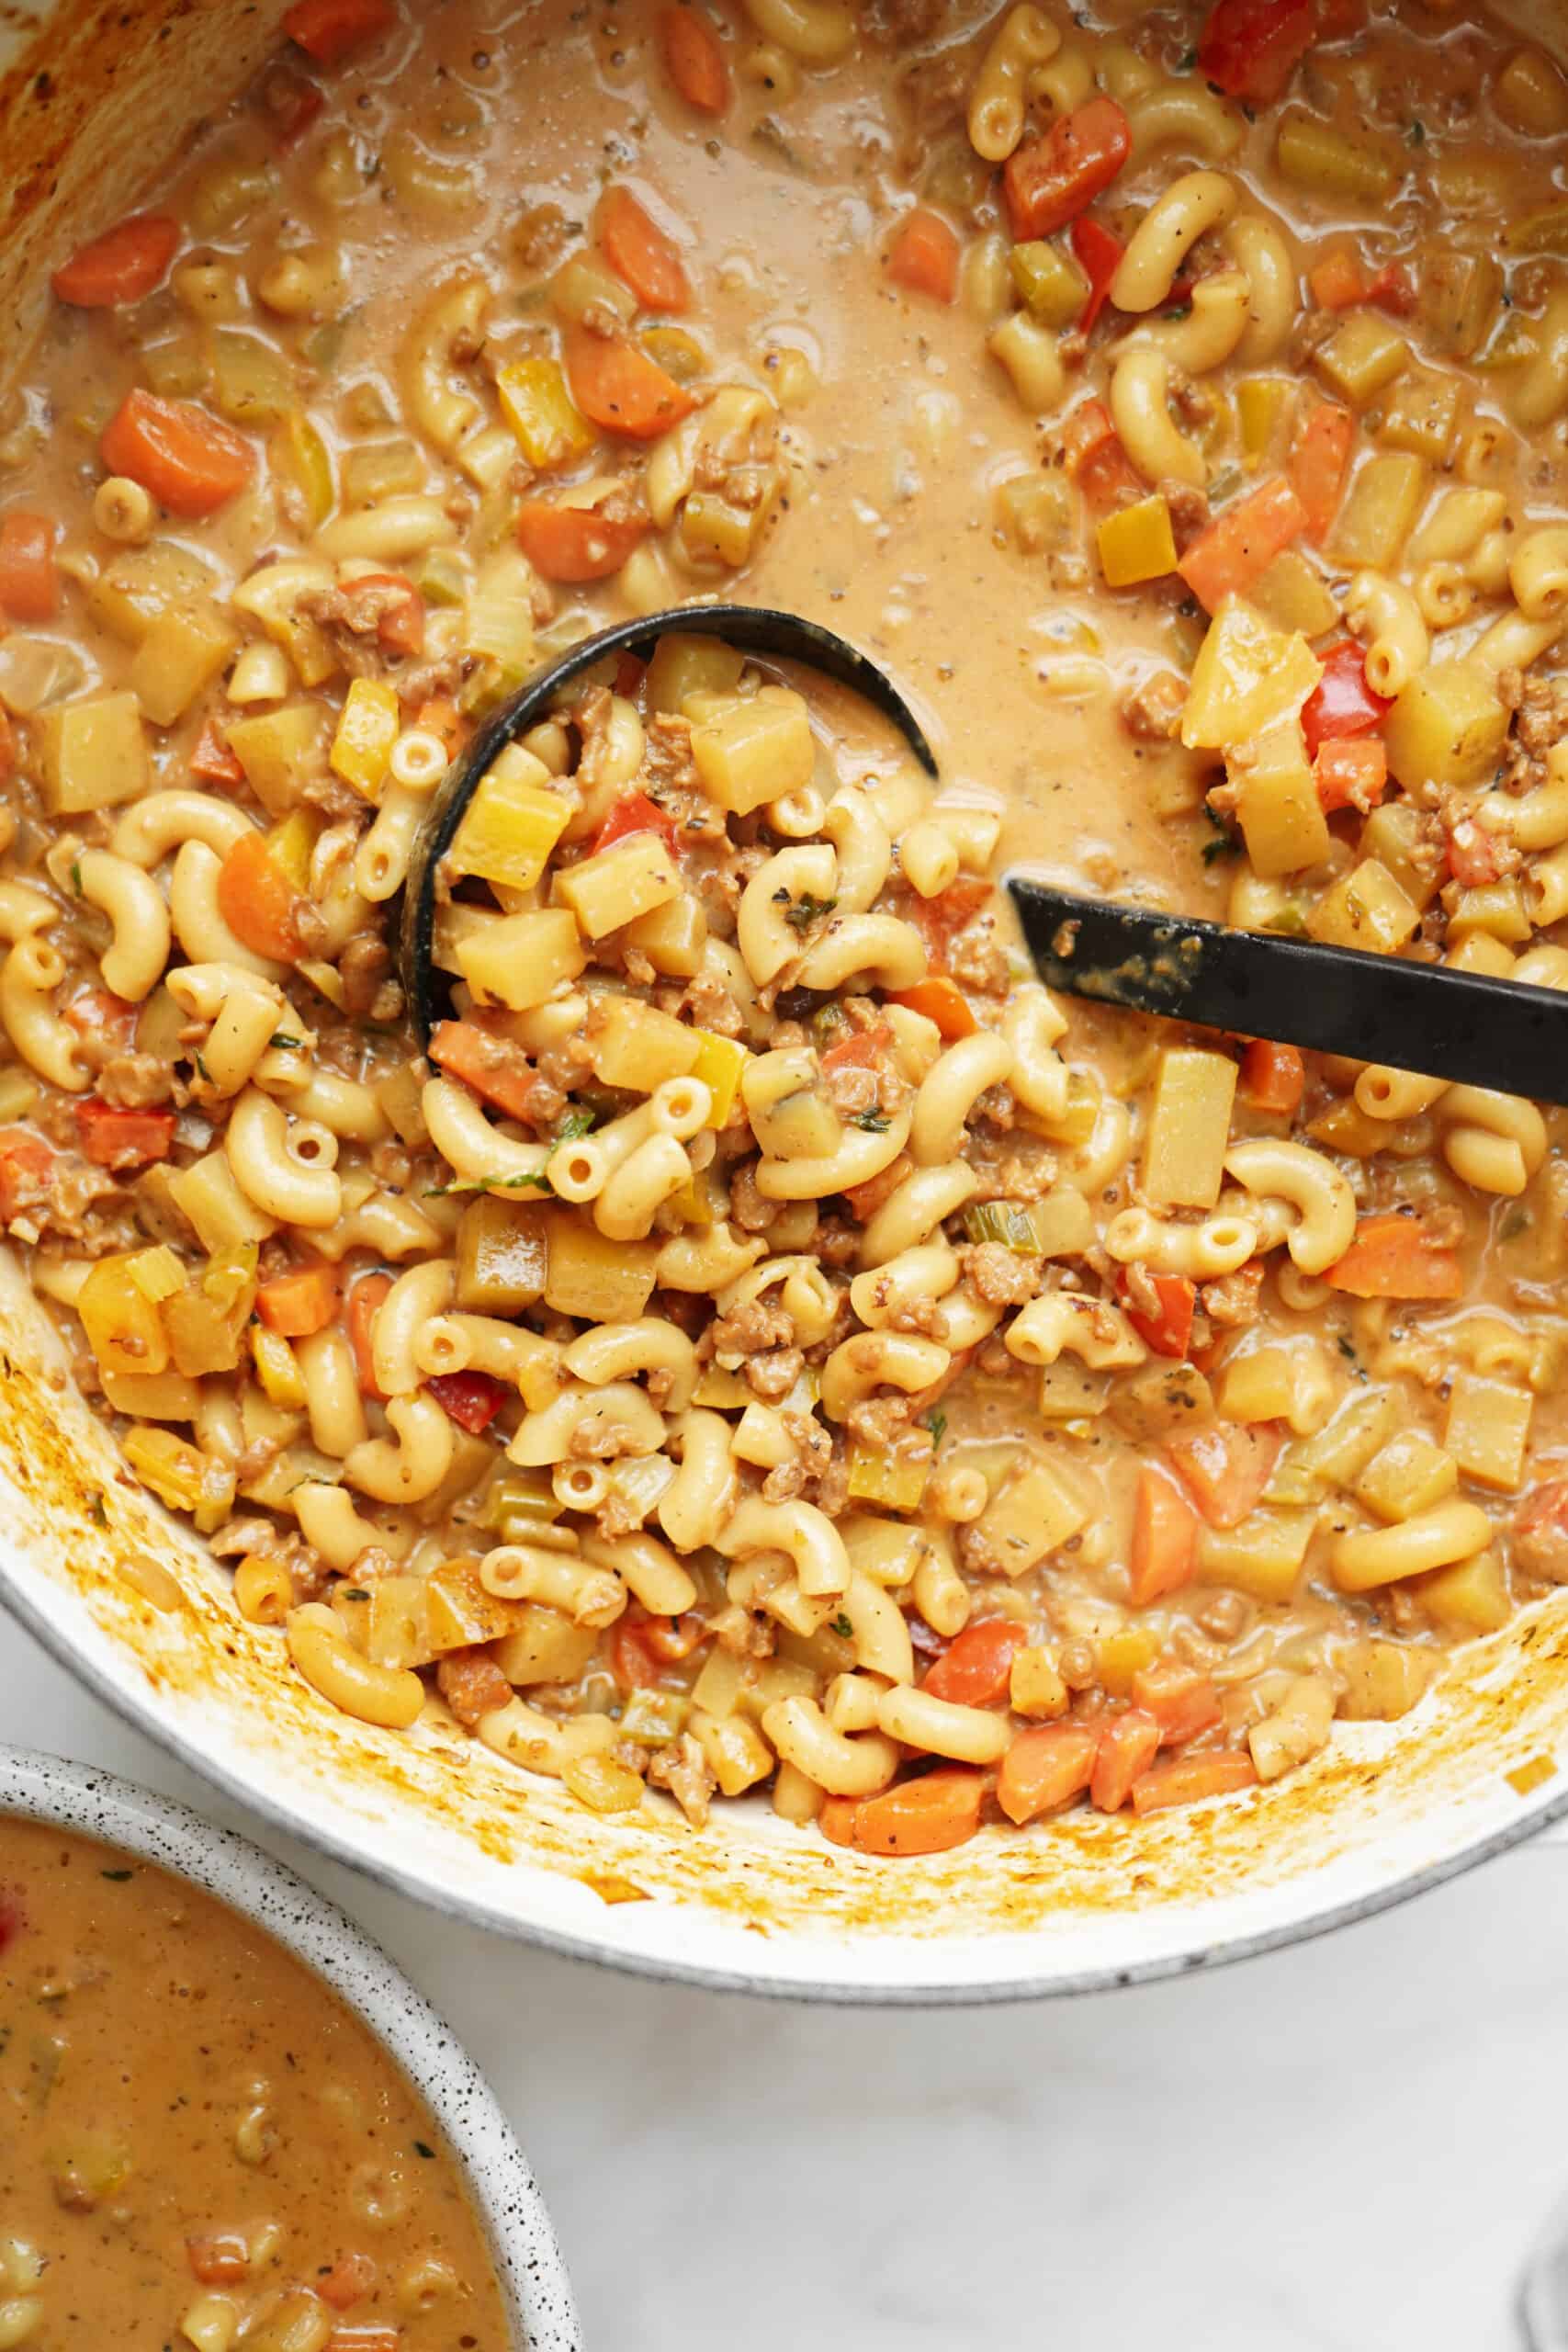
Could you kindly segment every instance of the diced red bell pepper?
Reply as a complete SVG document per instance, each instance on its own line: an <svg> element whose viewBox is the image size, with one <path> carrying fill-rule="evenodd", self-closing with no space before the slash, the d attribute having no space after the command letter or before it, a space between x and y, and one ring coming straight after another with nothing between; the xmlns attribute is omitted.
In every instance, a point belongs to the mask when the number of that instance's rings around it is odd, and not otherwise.
<svg viewBox="0 0 1568 2352"><path fill-rule="evenodd" d="M1323 655L1323 674L1302 711L1302 726L1308 756L1314 759L1324 741L1350 740L1376 730L1382 723L1392 701L1374 693L1366 681L1364 650L1354 639L1341 639Z"/></svg>
<svg viewBox="0 0 1568 2352"><path fill-rule="evenodd" d="M1158 1312L1152 1313L1134 1306L1125 1275L1118 1285L1122 1305L1135 1331L1156 1353L1179 1360L1186 1357L1190 1346L1196 1300L1196 1285L1190 1277L1152 1272L1149 1277L1158 1299Z"/></svg>
<svg viewBox="0 0 1568 2352"><path fill-rule="evenodd" d="M672 849L678 837L677 820L640 790L623 795L612 807L592 842L592 853L597 854L622 839L641 831L657 831Z"/></svg>
<svg viewBox="0 0 1568 2352"><path fill-rule="evenodd" d="M1314 0L1218 0L1205 25L1196 61L1200 74L1229 96L1258 106L1271 106L1281 95L1296 66L1319 36Z"/></svg>
<svg viewBox="0 0 1568 2352"><path fill-rule="evenodd" d="M164 1159L171 1148L175 1123L175 1114L166 1110L120 1108L93 1096L73 1106L82 1152L95 1163L117 1173Z"/></svg>
<svg viewBox="0 0 1568 2352"><path fill-rule="evenodd" d="M427 1390L452 1420L473 1436L480 1434L500 1411L510 1392L506 1384L493 1375L475 1369L433 1376L424 1383Z"/></svg>

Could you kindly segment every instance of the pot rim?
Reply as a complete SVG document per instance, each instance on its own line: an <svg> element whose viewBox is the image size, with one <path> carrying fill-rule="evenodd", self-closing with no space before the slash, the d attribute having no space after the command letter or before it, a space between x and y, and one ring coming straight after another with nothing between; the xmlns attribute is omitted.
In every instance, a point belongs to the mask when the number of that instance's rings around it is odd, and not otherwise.
<svg viewBox="0 0 1568 2352"><path fill-rule="evenodd" d="M566 2267L544 2199L520 2142L492 2090L448 2025L381 1946L359 1925L279 1860L182 1803L110 1771L42 1750L0 1742L0 1818L9 1815L73 1831L127 1850L196 1886L260 1927L316 1976L359 2018L430 2106L450 2143L496 2268L520 2352L581 2352L582 2339Z"/></svg>
<svg viewBox="0 0 1568 2352"><path fill-rule="evenodd" d="M1550 1795L1533 1798L1517 1818L1472 1838L1436 1860L1352 1897L1303 1908L1296 1917L1137 1960L1063 1970L877 1983L863 1976L789 1975L616 1947L499 1907L479 1895L460 1897L368 1851L265 1786L209 1757L162 1718L152 1699L117 1685L96 1658L74 1647L64 1632L0 1572L0 1600L62 1668L119 1717L235 1803L313 1850L431 1911L567 1958L654 1982L815 2006L902 2008L991 2007L1115 1991L1179 1978L1269 1954L1374 1917L1509 1852L1568 1814L1568 1779ZM289 1872L299 1891L345 1926L394 1975L398 1972L368 1938ZM576 2352L576 2335L539 2337L529 2352ZM493 2098L461 2048L436 2018L433 2019L493 2107ZM176 1812L213 1838L230 1838L171 1800L147 1799ZM560 2277L568 2325L576 2324L563 2268ZM4 1797L5 1747L0 1743L0 1804ZM539 2215L552 2252L554 2240L541 2202ZM528 2195L538 2195L524 2159Z"/></svg>

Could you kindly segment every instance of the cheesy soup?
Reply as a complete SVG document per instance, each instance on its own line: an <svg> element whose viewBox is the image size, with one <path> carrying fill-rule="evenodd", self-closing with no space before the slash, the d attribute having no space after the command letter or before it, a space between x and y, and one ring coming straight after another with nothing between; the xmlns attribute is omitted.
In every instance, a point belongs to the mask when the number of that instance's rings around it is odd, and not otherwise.
<svg viewBox="0 0 1568 2352"><path fill-rule="evenodd" d="M1025 962L998 877L1020 862L1073 887L1551 988L1568 984L1568 526L1561 508L1568 372L1568 85L1552 60L1483 7L1305 0L986 12L934 0L592 5L298 0L274 62L118 225L62 265L0 446L0 768L5 774L0 1210L136 1480L206 1535L278 1670L391 1735L440 1711L602 1814L761 1794L784 1819L873 1856L934 1850L1082 1802L1109 1813L1255 1794L1357 1720L1405 1714L1452 1655L1568 1577L1563 1116L1495 1092L1053 1000ZM842 691L699 633L605 662L492 763L442 867L435 948L446 1004L427 1044L411 1031L394 953L404 878L429 797L485 718L544 664L609 622L706 598L782 605L832 625L886 664L929 726L941 782Z"/></svg>

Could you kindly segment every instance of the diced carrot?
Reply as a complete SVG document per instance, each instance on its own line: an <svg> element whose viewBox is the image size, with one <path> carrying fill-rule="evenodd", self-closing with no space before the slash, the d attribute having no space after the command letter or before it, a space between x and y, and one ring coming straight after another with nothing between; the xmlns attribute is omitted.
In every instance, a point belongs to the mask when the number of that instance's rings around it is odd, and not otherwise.
<svg viewBox="0 0 1568 2352"><path fill-rule="evenodd" d="M908 1153L900 1153L888 1168L861 1184L848 1188L843 1195L852 1215L857 1222L863 1224L868 1222L911 1170L913 1162Z"/></svg>
<svg viewBox="0 0 1568 2352"><path fill-rule="evenodd" d="M927 1671L919 1687L938 1699L976 1707L991 1706L1008 1698L1012 1658L1028 1639L1024 1627L1012 1618L993 1618L973 1623L961 1631Z"/></svg>
<svg viewBox="0 0 1568 2352"><path fill-rule="evenodd" d="M209 719L204 724L189 762L189 773L197 780L238 786L245 780L242 764L219 734L215 723Z"/></svg>
<svg viewBox="0 0 1568 2352"><path fill-rule="evenodd" d="M1123 242L1089 215L1083 215L1074 221L1069 237L1074 253L1089 281L1090 291L1077 322L1079 334L1090 334L1109 297L1111 283L1125 251Z"/></svg>
<svg viewBox="0 0 1568 2352"><path fill-rule="evenodd" d="M60 599L59 577L54 552L56 525L48 516L14 511L0 520L0 610L16 622L46 622L56 615Z"/></svg>
<svg viewBox="0 0 1568 2352"><path fill-rule="evenodd" d="M118 1173L166 1159L172 1147L175 1125L175 1114L166 1110L125 1108L91 1097L73 1104L73 1117L83 1155L96 1164Z"/></svg>
<svg viewBox="0 0 1568 2352"><path fill-rule="evenodd" d="M917 1012L932 1021L944 1041L952 1042L976 1033L978 1024L965 996L952 979L939 977L924 980L907 989L889 993L886 1001Z"/></svg>
<svg viewBox="0 0 1568 2352"><path fill-rule="evenodd" d="M1250 1755L1244 1751L1226 1750L1177 1758L1150 1767L1134 1784L1130 1794L1134 1811L1142 1815L1233 1792L1256 1784L1257 1775Z"/></svg>
<svg viewBox="0 0 1568 2352"><path fill-rule="evenodd" d="M1314 545L1322 545L1340 507L1357 428L1348 411L1328 402L1319 402L1297 428L1287 459L1286 476L1301 505L1304 536Z"/></svg>
<svg viewBox="0 0 1568 2352"><path fill-rule="evenodd" d="M319 64L333 67L355 47L385 30L394 19L390 0L296 0L282 19L283 30Z"/></svg>
<svg viewBox="0 0 1568 2352"><path fill-rule="evenodd" d="M288 1339L310 1337L335 1319L342 1298L342 1279L338 1268L325 1262L298 1269L260 1284L254 1306L261 1321L271 1331Z"/></svg>
<svg viewBox="0 0 1568 2352"><path fill-rule="evenodd" d="M926 944L929 962L934 974L944 975L953 940L995 896L990 883L962 876L935 897L926 899L911 895L900 910L920 933Z"/></svg>
<svg viewBox="0 0 1568 2352"><path fill-rule="evenodd" d="M608 1640L611 1672L624 1690L661 1684L670 1667L682 1663L708 1636L701 1618L692 1613L673 1621L650 1617L640 1610L629 1610L617 1621Z"/></svg>
<svg viewBox="0 0 1568 2352"><path fill-rule="evenodd" d="M12 512L0 520L0 614L19 622L45 622L54 617L60 605L60 582L54 550L57 525L49 517L33 513Z"/></svg>
<svg viewBox="0 0 1568 2352"><path fill-rule="evenodd" d="M467 724L456 703L447 697L433 697L422 703L415 716L415 725L438 736L451 758L455 757L467 739L468 729Z"/></svg>
<svg viewBox="0 0 1568 2352"><path fill-rule="evenodd" d="M82 1039L94 1041L105 1057L131 1050L140 1008L104 988L90 988L78 992L62 1007L62 1017Z"/></svg>
<svg viewBox="0 0 1568 2352"><path fill-rule="evenodd" d="M378 2282L378 2266L370 2256L356 2251L338 2257L329 2270L318 2274L314 2282L315 2291L335 2310L344 2311L366 2297Z"/></svg>
<svg viewBox="0 0 1568 2352"><path fill-rule="evenodd" d="M197 2281L209 2286L233 2285L244 2279L250 2271L250 2252L247 2238L239 2231L225 2231L186 2237L186 2263Z"/></svg>
<svg viewBox="0 0 1568 2352"><path fill-rule="evenodd" d="M665 68L679 95L695 110L712 116L721 115L729 105L730 81L728 66L719 37L707 18L693 6L671 6L661 11L657 28Z"/></svg>
<svg viewBox="0 0 1568 2352"><path fill-rule="evenodd" d="M1364 300L1367 278L1359 259L1349 245L1342 243L1333 246L1308 271L1308 283L1314 302L1319 309L1337 311L1357 305Z"/></svg>
<svg viewBox="0 0 1568 2352"><path fill-rule="evenodd" d="M940 215L925 208L917 208L903 218L887 254L887 270L893 280L908 290L928 296L943 303L952 303L957 296L960 247L956 232Z"/></svg>
<svg viewBox="0 0 1568 2352"><path fill-rule="evenodd" d="M275 133L277 147L286 151L322 112L325 96L317 84L281 59L267 74L258 92L261 107Z"/></svg>
<svg viewBox="0 0 1568 2352"><path fill-rule="evenodd" d="M128 395L101 436L100 450L107 469L138 481L168 511L186 519L209 516L248 486L255 469L254 450L242 435L190 401L162 399L138 387Z"/></svg>
<svg viewBox="0 0 1568 2352"><path fill-rule="evenodd" d="M1090 1801L1099 1811L1115 1812L1127 1803L1134 1781L1152 1765L1161 1744L1160 1725L1152 1715L1134 1706L1109 1720L1100 1731L1089 1790Z"/></svg>
<svg viewBox="0 0 1568 2352"><path fill-rule="evenodd" d="M617 572L650 529L650 518L645 512L612 518L594 508L528 498L519 504L516 533L524 553L543 578L558 582L582 583L607 578Z"/></svg>
<svg viewBox="0 0 1568 2352"><path fill-rule="evenodd" d="M594 836L591 846L593 854L637 832L651 831L660 834L672 848L680 831L675 818L643 793L635 791L625 794L614 804Z"/></svg>
<svg viewBox="0 0 1568 2352"><path fill-rule="evenodd" d="M471 1435L480 1435L500 1411L511 1391L501 1379L481 1370L467 1370L432 1376L424 1383L425 1388L452 1420Z"/></svg>
<svg viewBox="0 0 1568 2352"><path fill-rule="evenodd" d="M1501 880L1508 870L1506 838L1480 824L1473 817L1467 817L1450 821L1446 832L1446 859L1450 876L1464 888L1483 888ZM1360 743L1341 748L1359 752L1364 748Z"/></svg>
<svg viewBox="0 0 1568 2352"><path fill-rule="evenodd" d="M642 308L670 314L682 313L690 308L691 289L677 245L626 187L617 184L607 189L598 207L595 224L596 242L606 261L634 293Z"/></svg>
<svg viewBox="0 0 1568 2352"><path fill-rule="evenodd" d="M1022 1733L1010 1749L1000 1767L997 1793L1001 1810L1017 1825L1068 1802L1089 1787L1098 1750L1098 1733L1079 1724L1050 1724Z"/></svg>
<svg viewBox="0 0 1568 2352"><path fill-rule="evenodd" d="M303 951L299 924L299 899L283 868L275 858L264 834L254 830L240 836L225 855L218 877L217 894L220 910L231 929L253 953L278 962L294 962Z"/></svg>
<svg viewBox="0 0 1568 2352"><path fill-rule="evenodd" d="M0 707L0 787L9 785L15 775L17 762L17 747L16 729L7 712Z"/></svg>
<svg viewBox="0 0 1568 2352"><path fill-rule="evenodd" d="M1253 1039L1244 1050L1241 1068L1242 1089L1256 1108L1275 1114L1292 1114L1300 1104L1304 1090L1304 1067L1299 1048L1264 1039Z"/></svg>
<svg viewBox="0 0 1568 2352"><path fill-rule="evenodd" d="M54 1166L55 1154L43 1140L25 1128L14 1127L0 1131L0 1223L6 1224L38 1201Z"/></svg>
<svg viewBox="0 0 1568 2352"><path fill-rule="evenodd" d="M847 1849L854 1847L854 1824L859 1800L846 1797L828 1797L818 1817L818 1824L823 1835L831 1842Z"/></svg>
<svg viewBox="0 0 1568 2352"><path fill-rule="evenodd" d="M434 1030L427 1051L432 1061L513 1117L527 1120L537 1083L534 1066L521 1046L472 1022L442 1022Z"/></svg>
<svg viewBox="0 0 1568 2352"><path fill-rule="evenodd" d="M1141 1468L1136 1492L1129 1562L1129 1594L1134 1606L1141 1607L1187 1584L1194 1572L1199 1523L1195 1512L1174 1481L1151 1464Z"/></svg>
<svg viewBox="0 0 1568 2352"><path fill-rule="evenodd" d="M897 1783L878 1795L861 1801L854 1811L853 1843L858 1851L884 1858L906 1858L946 1851L965 1842L977 1833L987 1781L981 1773L960 1766L936 1769L919 1778Z"/></svg>
<svg viewBox="0 0 1568 2352"><path fill-rule="evenodd" d="M1320 36L1314 0L1217 0L1205 24L1197 58L1199 74L1226 95L1257 106L1271 106L1282 94L1297 64Z"/></svg>
<svg viewBox="0 0 1568 2352"><path fill-rule="evenodd" d="M513 1693L492 1657L480 1648L449 1654L437 1664L435 1679L439 1693L457 1721L467 1729L475 1730L483 1717L507 1704Z"/></svg>
<svg viewBox="0 0 1568 2352"><path fill-rule="evenodd" d="M1024 142L1010 157L1003 174L1003 190L1014 241L1045 238L1067 224L1111 184L1131 152L1131 128L1123 108L1112 98L1099 95L1056 122L1043 137Z"/></svg>
<svg viewBox="0 0 1568 2352"><path fill-rule="evenodd" d="M1349 1249L1323 1276L1331 1288L1359 1297L1446 1300L1461 1297L1464 1286L1462 1263L1455 1249L1436 1238L1420 1217L1393 1211L1362 1217Z"/></svg>
<svg viewBox="0 0 1568 2352"><path fill-rule="evenodd" d="M829 1046L820 1057L820 1069L824 1075L849 1068L871 1069L879 1061L892 1042L893 1033L889 1024L879 1022L865 1029L856 1031Z"/></svg>
<svg viewBox="0 0 1568 2352"><path fill-rule="evenodd" d="M1147 1277L1157 1297L1157 1311L1152 1313L1133 1303L1133 1294L1126 1275L1117 1284L1122 1303L1133 1327L1156 1353L1180 1361L1187 1356L1190 1344L1196 1301L1196 1285L1190 1277L1149 1272Z"/></svg>
<svg viewBox="0 0 1568 2352"><path fill-rule="evenodd" d="M1386 790L1388 773L1386 746L1381 739L1367 737L1325 741L1318 748L1313 767L1319 803L1326 814L1349 807L1365 815L1381 803Z"/></svg>
<svg viewBox="0 0 1568 2352"><path fill-rule="evenodd" d="M392 1284L392 1278L385 1272L374 1272L362 1276L348 1292L345 1316L347 1333L355 1358L357 1381L363 1396L386 1401L376 1379L373 1354L373 1327L375 1317Z"/></svg>
<svg viewBox="0 0 1568 2352"><path fill-rule="evenodd" d="M583 414L603 428L634 439L653 439L683 419L695 406L694 395L677 382L643 348L626 339L601 336L581 324L568 327L564 340L564 357L572 395Z"/></svg>
<svg viewBox="0 0 1568 2352"><path fill-rule="evenodd" d="M167 215L143 214L128 218L80 249L51 278L56 298L79 308L105 308L139 300L161 283L180 241L179 221Z"/></svg>
<svg viewBox="0 0 1568 2352"><path fill-rule="evenodd" d="M349 584L355 594L363 595L366 591L377 592L376 634L378 644L389 652L402 656L416 655L423 651L425 628L424 602L412 582L400 573L377 572L361 575Z"/></svg>
<svg viewBox="0 0 1568 2352"><path fill-rule="evenodd" d="M1124 450L1107 409L1101 401L1091 399L1080 402L1064 421L1060 434L1064 468L1091 506L1100 509L1114 503L1124 493L1143 487Z"/></svg>
<svg viewBox="0 0 1568 2352"><path fill-rule="evenodd" d="M1213 1727L1221 1719L1220 1701L1211 1679L1199 1669L1174 1657L1161 1658L1134 1673L1130 1688L1133 1704L1153 1717L1159 1725L1162 1745L1179 1746Z"/></svg>
<svg viewBox="0 0 1568 2352"><path fill-rule="evenodd" d="M1314 759L1325 742L1357 739L1380 728L1393 704L1374 692L1366 682L1364 649L1353 639L1344 639L1328 648L1322 657L1323 674L1302 709L1302 727L1308 756Z"/></svg>
<svg viewBox="0 0 1568 2352"><path fill-rule="evenodd" d="M1237 1525L1254 1510L1269 1479L1280 1450L1280 1437L1266 1428L1215 1420L1196 1430L1173 1435L1165 1441L1165 1452L1174 1462L1206 1521L1221 1530Z"/></svg>
<svg viewBox="0 0 1568 2352"><path fill-rule="evenodd" d="M1177 569L1206 609L1213 613L1226 595L1244 594L1303 529L1306 516L1298 495L1288 481L1278 479L1263 484L1249 496L1226 507L1180 558Z"/></svg>

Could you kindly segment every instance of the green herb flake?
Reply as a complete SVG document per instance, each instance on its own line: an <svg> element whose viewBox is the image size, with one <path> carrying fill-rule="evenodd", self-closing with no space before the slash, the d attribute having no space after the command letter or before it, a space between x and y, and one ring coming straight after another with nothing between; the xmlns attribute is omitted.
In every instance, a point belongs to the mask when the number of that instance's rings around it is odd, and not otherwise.
<svg viewBox="0 0 1568 2352"><path fill-rule="evenodd" d="M798 933L803 933L816 922L832 912L837 905L836 897L825 899L818 899L808 891L784 908L784 919Z"/></svg>
<svg viewBox="0 0 1568 2352"><path fill-rule="evenodd" d="M284 1050L300 1049L302 1046L302 1038L281 1032L273 1035L269 1040L270 1048Z"/></svg>
<svg viewBox="0 0 1568 2352"><path fill-rule="evenodd" d="M94 1493L89 1506L92 1518L100 1528L107 1528L108 1522L105 1495L99 1490Z"/></svg>
<svg viewBox="0 0 1568 2352"><path fill-rule="evenodd" d="M933 1408L922 1417L919 1424L928 1430L931 1437L933 1453L940 1448L948 1425L947 1416L938 1408Z"/></svg>
<svg viewBox="0 0 1568 2352"><path fill-rule="evenodd" d="M831 1630L841 1638L848 1640L852 1637L853 1628L851 1621L845 1612L840 1611L833 1620Z"/></svg>
<svg viewBox="0 0 1568 2352"><path fill-rule="evenodd" d="M1182 74L1190 74L1194 70L1198 62L1199 52L1195 46L1190 46L1183 51L1177 62L1176 71Z"/></svg>
<svg viewBox="0 0 1568 2352"><path fill-rule="evenodd" d="M422 2140L416 2139L413 2143L414 2150L422 2160L434 2161L435 2157L435 2150Z"/></svg>
<svg viewBox="0 0 1568 2352"><path fill-rule="evenodd" d="M888 1133L891 1124L887 1115L875 1110L867 1110L855 1114L851 1123L867 1134L881 1135Z"/></svg>
<svg viewBox="0 0 1568 2352"><path fill-rule="evenodd" d="M101 1878L113 1883L122 1883L130 1882L133 1878L134 1872L130 1868L104 1870L99 1872Z"/></svg>
<svg viewBox="0 0 1568 2352"><path fill-rule="evenodd" d="M85 895L80 861L73 861L70 870L70 876L73 893L79 898Z"/></svg>
<svg viewBox="0 0 1568 2352"><path fill-rule="evenodd" d="M1418 149L1425 144L1427 137L1425 124L1418 119L1413 119L1407 128L1406 134L1407 142L1411 147Z"/></svg>

